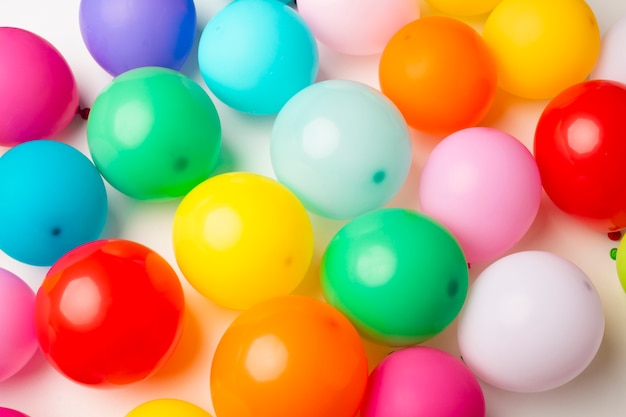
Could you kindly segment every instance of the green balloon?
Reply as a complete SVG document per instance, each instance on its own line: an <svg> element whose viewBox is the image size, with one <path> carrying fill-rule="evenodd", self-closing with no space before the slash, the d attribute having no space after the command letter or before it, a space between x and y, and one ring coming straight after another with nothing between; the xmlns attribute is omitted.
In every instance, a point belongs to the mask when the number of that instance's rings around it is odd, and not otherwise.
<svg viewBox="0 0 626 417"><path fill-rule="evenodd" d="M207 93L193 80L173 70L155 67L145 67L129 71L115 78L97 97L89 114L87 132L88 145L93 161L105 179L115 188L128 196L142 200L185 196L195 186L209 177L217 165L221 144L221 124L216 108Z"/></svg>
<svg viewBox="0 0 626 417"><path fill-rule="evenodd" d="M322 288L327 301L349 318L364 337L376 343L391 346L410 346L426 341L441 332L456 318L466 298L468 286L468 266L460 245L447 229L425 215L407 209L385 208L370 212L354 219L343 227L334 237L326 248L321 265Z"/></svg>

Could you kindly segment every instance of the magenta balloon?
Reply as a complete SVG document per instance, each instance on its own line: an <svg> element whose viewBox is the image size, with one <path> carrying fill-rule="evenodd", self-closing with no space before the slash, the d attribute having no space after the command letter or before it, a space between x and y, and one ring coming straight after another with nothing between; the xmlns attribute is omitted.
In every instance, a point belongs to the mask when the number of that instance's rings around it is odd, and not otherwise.
<svg viewBox="0 0 626 417"><path fill-rule="evenodd" d="M485 402L482 390L477 380L467 367L458 359L443 351L428 347L419 346L395 351L380 362L369 377L368 386L361 410L361 417L485 417Z"/></svg>
<svg viewBox="0 0 626 417"><path fill-rule="evenodd" d="M0 417L30 417L25 414L15 410L7 408L1 407L0 408Z"/></svg>
<svg viewBox="0 0 626 417"><path fill-rule="evenodd" d="M188 58L194 42L196 27L196 10L193 0L81 0L79 12L79 20L82 37L87 48L98 64L110 74L115 76L132 69L149 66L156 66L179 70Z"/></svg>
<svg viewBox="0 0 626 417"><path fill-rule="evenodd" d="M528 149L514 137L506 133L492 128L476 127L458 131L443 139L430 154L425 163L419 185L420 205L424 213L439 221L456 235L469 263L479 263L494 260L513 247L528 231L538 213L541 197L541 181L536 161Z"/></svg>
<svg viewBox="0 0 626 417"><path fill-rule="evenodd" d="M8 27L0 27L0 146L12 146L31 140L49 138L66 127L74 117L78 109L78 92L76 82L69 66L61 54L50 43L39 36L23 29Z"/></svg>
<svg viewBox="0 0 626 417"><path fill-rule="evenodd" d="M31 359L37 349L37 343L34 330L34 311L35 293L25 282L9 271L0 268L0 381L6 380L22 369Z"/></svg>

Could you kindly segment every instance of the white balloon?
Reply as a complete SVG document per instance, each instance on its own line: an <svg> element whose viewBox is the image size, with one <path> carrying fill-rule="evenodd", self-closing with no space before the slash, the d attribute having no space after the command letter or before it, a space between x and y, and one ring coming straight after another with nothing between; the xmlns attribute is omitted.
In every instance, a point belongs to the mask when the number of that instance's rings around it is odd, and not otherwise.
<svg viewBox="0 0 626 417"><path fill-rule="evenodd" d="M539 251L527 251L513 254L502 258L485 269L472 285L465 305L459 317L458 340L463 359L476 376L489 384L506 390L518 392L538 392L552 389L571 381L585 369L596 355L603 337L605 321L601 301L592 283L582 270L571 262L555 254Z"/></svg>
<svg viewBox="0 0 626 417"><path fill-rule="evenodd" d="M626 54L623 53L626 49L626 16L624 16L613 25L606 33L602 39L600 53L590 77L592 79L600 79L611 80L626 83Z"/></svg>

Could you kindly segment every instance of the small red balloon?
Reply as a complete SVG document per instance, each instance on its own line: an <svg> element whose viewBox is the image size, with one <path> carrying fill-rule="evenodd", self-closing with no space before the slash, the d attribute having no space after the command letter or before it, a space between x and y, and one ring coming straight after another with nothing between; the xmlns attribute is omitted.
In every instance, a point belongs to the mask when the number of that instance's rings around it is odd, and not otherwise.
<svg viewBox="0 0 626 417"><path fill-rule="evenodd" d="M178 276L169 264L159 255L147 247L131 241L114 239L91 242L69 252L55 263L46 276L37 294L35 304L35 329L40 348L50 363L60 372L75 382L96 387L122 386L143 380L155 373L171 354L181 334L184 314L184 295Z"/></svg>
<svg viewBox="0 0 626 417"><path fill-rule="evenodd" d="M593 80L574 85L563 91L552 100L543 111L536 128L534 150L544 189L555 205L568 214L584 220L600 230L611 231L626 228L626 171L624 164L626 157L626 85L616 82L601 80Z"/></svg>

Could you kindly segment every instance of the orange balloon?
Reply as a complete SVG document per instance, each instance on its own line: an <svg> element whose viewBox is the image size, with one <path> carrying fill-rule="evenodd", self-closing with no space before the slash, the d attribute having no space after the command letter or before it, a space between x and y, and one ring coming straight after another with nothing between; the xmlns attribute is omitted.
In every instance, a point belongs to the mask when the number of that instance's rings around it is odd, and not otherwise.
<svg viewBox="0 0 626 417"><path fill-rule="evenodd" d="M216 415L220 417L354 417L358 411L366 387L368 372L367 358L363 343L354 327L343 315L329 305L316 299L293 295L289 295L265 301L243 312L229 327L218 344L211 371L211 394Z"/></svg>
<svg viewBox="0 0 626 417"><path fill-rule="evenodd" d="M424 132L433 134L446 135L461 129L477 125L486 115L492 105L497 87L497 72L495 60L483 39L472 27L456 19L439 16L431 16L416 20L406 25L396 33L387 45L382 54L379 66L379 78L382 92L392 100L400 110L411 127Z"/></svg>

